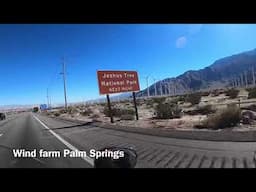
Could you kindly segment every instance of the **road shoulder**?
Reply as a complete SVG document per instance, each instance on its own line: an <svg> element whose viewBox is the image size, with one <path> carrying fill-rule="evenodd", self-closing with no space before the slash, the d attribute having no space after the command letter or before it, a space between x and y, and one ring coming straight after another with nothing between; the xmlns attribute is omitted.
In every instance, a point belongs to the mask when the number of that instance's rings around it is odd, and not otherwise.
<svg viewBox="0 0 256 192"><path fill-rule="evenodd" d="M121 131L141 134L157 136L173 138L182 139L200 140L213 141L223 141L244 142L249 142L256 141L256 131L237 131L235 132L230 129L218 130L213 131L197 130L196 131L192 130L167 130L160 128L148 128L132 127L116 125L113 125L100 122L87 122L79 120L76 120L58 117L52 117L46 116L49 118L76 123L92 125L96 127L98 127L108 129L112 129Z"/></svg>

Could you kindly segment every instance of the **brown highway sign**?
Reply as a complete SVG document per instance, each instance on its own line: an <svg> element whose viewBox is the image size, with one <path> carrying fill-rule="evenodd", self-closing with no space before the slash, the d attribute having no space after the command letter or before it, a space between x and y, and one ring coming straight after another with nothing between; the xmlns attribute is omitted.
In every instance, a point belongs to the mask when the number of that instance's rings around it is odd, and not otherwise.
<svg viewBox="0 0 256 192"><path fill-rule="evenodd" d="M99 89L100 94L109 94L125 92L130 92L139 91L140 89L138 78L138 75L136 71L97 71L97 73Z"/></svg>

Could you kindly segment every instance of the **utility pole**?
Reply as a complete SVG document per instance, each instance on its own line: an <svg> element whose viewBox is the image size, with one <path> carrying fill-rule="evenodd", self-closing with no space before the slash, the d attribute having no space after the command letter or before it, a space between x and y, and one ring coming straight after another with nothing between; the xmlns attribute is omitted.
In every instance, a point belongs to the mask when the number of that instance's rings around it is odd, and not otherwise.
<svg viewBox="0 0 256 192"><path fill-rule="evenodd" d="M64 57L63 59L63 63L62 61L63 69L63 70L61 74L63 75L64 90L65 104L65 110L67 110L67 104L66 89L66 67Z"/></svg>

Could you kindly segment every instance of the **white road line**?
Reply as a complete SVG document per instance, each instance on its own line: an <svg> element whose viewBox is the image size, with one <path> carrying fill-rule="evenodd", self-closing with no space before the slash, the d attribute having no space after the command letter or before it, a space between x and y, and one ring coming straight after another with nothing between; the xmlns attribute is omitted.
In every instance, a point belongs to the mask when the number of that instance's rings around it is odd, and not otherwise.
<svg viewBox="0 0 256 192"><path fill-rule="evenodd" d="M65 140L53 131L48 127L39 119L35 116L33 115L34 118L42 125L52 134L60 141L70 149L74 151L81 151L79 150L71 144ZM87 157L80 157L91 165L94 166L94 163L92 158L85 156Z"/></svg>
<svg viewBox="0 0 256 192"><path fill-rule="evenodd" d="M0 138L2 135L4 134L0 134Z"/></svg>

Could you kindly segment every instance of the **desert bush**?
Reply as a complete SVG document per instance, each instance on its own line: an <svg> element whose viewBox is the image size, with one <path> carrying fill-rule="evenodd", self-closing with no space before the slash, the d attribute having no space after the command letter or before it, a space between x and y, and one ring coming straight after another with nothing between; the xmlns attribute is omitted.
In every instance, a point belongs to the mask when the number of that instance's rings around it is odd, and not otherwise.
<svg viewBox="0 0 256 192"><path fill-rule="evenodd" d="M250 90L249 88L248 99L252 98L256 98L256 88L251 88Z"/></svg>
<svg viewBox="0 0 256 192"><path fill-rule="evenodd" d="M213 108L212 105L204 105L206 106L201 106L196 108L195 110L187 111L186 114L191 115L197 115L201 114L202 115L206 115L211 114L216 112L216 109Z"/></svg>
<svg viewBox="0 0 256 192"><path fill-rule="evenodd" d="M213 108L212 105L206 105L204 106L200 106L198 109L198 113L204 115L206 115L211 114L216 112L216 109Z"/></svg>
<svg viewBox="0 0 256 192"><path fill-rule="evenodd" d="M117 116L126 115L135 115L135 111L132 109L119 109L115 111L118 113L114 114Z"/></svg>
<svg viewBox="0 0 256 192"><path fill-rule="evenodd" d="M50 112L46 112L45 114L48 116L52 115L54 113Z"/></svg>
<svg viewBox="0 0 256 192"><path fill-rule="evenodd" d="M192 104L193 105L200 103L201 99L201 94L199 93L195 93L187 95L186 100L186 102L188 102Z"/></svg>
<svg viewBox="0 0 256 192"><path fill-rule="evenodd" d="M152 107L154 103L154 101L150 99L151 100L146 100L146 105Z"/></svg>
<svg viewBox="0 0 256 192"><path fill-rule="evenodd" d="M158 97L160 98L155 98L151 99L153 100L153 103L159 103L157 104L162 103L167 99L164 97Z"/></svg>
<svg viewBox="0 0 256 192"><path fill-rule="evenodd" d="M100 103L99 106L103 107L107 104L104 103Z"/></svg>
<svg viewBox="0 0 256 192"><path fill-rule="evenodd" d="M121 120L134 120L134 115L128 114L123 114L125 115L121 115Z"/></svg>
<svg viewBox="0 0 256 192"><path fill-rule="evenodd" d="M227 107L232 107L230 108L234 107L233 108L237 107L237 104L235 103L231 103L227 104Z"/></svg>
<svg viewBox="0 0 256 192"><path fill-rule="evenodd" d="M186 96L184 95L180 96L178 98L179 103L180 102L185 102L186 100Z"/></svg>
<svg viewBox="0 0 256 192"><path fill-rule="evenodd" d="M211 92L212 96L215 96L213 97L218 96L221 94L225 93L225 91L221 89L216 89Z"/></svg>
<svg viewBox="0 0 256 192"><path fill-rule="evenodd" d="M137 106L141 106L141 105L145 104L148 105L146 104L150 101L149 100L143 101L145 100L138 99L136 100ZM132 102L128 103L128 105L132 104L130 103ZM126 105L127 105L127 104L126 103Z"/></svg>
<svg viewBox="0 0 256 192"><path fill-rule="evenodd" d="M124 99L124 100L119 101L119 103L123 103L122 104L130 102L128 99Z"/></svg>
<svg viewBox="0 0 256 192"><path fill-rule="evenodd" d="M86 108L88 109L85 109L81 112L79 113L84 116L88 116L94 112L89 108Z"/></svg>
<svg viewBox="0 0 256 192"><path fill-rule="evenodd" d="M255 112L251 111L247 110L249 111L243 111L241 114L241 122L244 124L251 124L256 118Z"/></svg>
<svg viewBox="0 0 256 192"><path fill-rule="evenodd" d="M176 103L180 102L183 102L184 103L186 99L185 100L185 96L179 96L177 97L176 97L171 100L170 99L170 103L178 104Z"/></svg>
<svg viewBox="0 0 256 192"><path fill-rule="evenodd" d="M168 103L161 103L157 105L155 109L156 113L156 118L159 119L165 119L180 118L182 114L181 112L182 110L177 106L179 105Z"/></svg>
<svg viewBox="0 0 256 192"><path fill-rule="evenodd" d="M228 97L232 99L237 98L238 94L239 94L239 90L234 89L230 89L226 91L226 96L230 96Z"/></svg>
<svg viewBox="0 0 256 192"><path fill-rule="evenodd" d="M70 105L67 109L67 113L69 114L73 114L78 112L78 109L76 107L72 107Z"/></svg>
<svg viewBox="0 0 256 192"><path fill-rule="evenodd" d="M185 103L184 101L180 101L180 102L177 103L181 105Z"/></svg>
<svg viewBox="0 0 256 192"><path fill-rule="evenodd" d="M104 114L109 117L110 116L110 112L108 106L105 105L103 111ZM112 115L113 115L116 108L113 106L111 106L112 111Z"/></svg>
<svg viewBox="0 0 256 192"><path fill-rule="evenodd" d="M203 96L209 96L210 93L206 91L200 93L202 97Z"/></svg>
<svg viewBox="0 0 256 192"><path fill-rule="evenodd" d="M66 110L65 109L61 109L60 108L59 113L62 114L66 113Z"/></svg>
<svg viewBox="0 0 256 192"><path fill-rule="evenodd" d="M99 114L94 114L90 117L93 119L96 119L100 117Z"/></svg>
<svg viewBox="0 0 256 192"><path fill-rule="evenodd" d="M230 106L225 109L214 114L207 119L203 121L200 125L196 125L195 127L200 128L219 129L222 129L235 126L236 125L240 122L241 118L241 113L240 109L236 106Z"/></svg>
<svg viewBox="0 0 256 192"><path fill-rule="evenodd" d="M221 94L218 92L213 92L212 95L214 97L219 96Z"/></svg>
<svg viewBox="0 0 256 192"><path fill-rule="evenodd" d="M135 115L135 111L132 109L126 109L114 107L111 107L112 112L112 116L118 117L122 117L120 116L128 114L132 115ZM103 111L104 114L109 117L110 115L110 114L109 110L107 106L106 105Z"/></svg>
<svg viewBox="0 0 256 192"><path fill-rule="evenodd" d="M158 104L162 103L167 99L165 97L161 97L159 98L154 98L145 100L145 105L146 103L147 107L151 108L155 105L153 104Z"/></svg>
<svg viewBox="0 0 256 192"><path fill-rule="evenodd" d="M60 113L58 112L54 112L54 116L56 117L60 116Z"/></svg>
<svg viewBox="0 0 256 192"><path fill-rule="evenodd" d="M72 111L73 107L69 106L67 108L67 112L70 113Z"/></svg>

